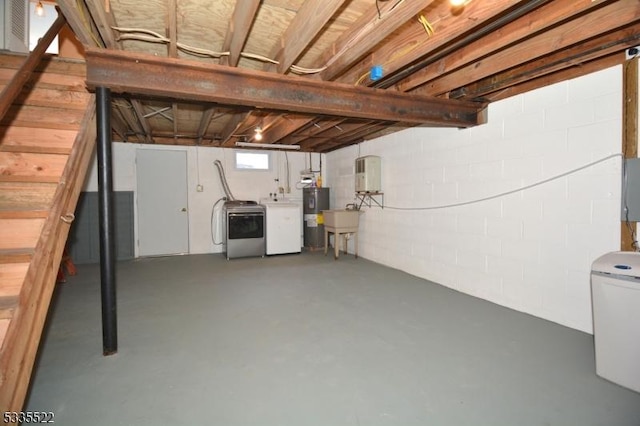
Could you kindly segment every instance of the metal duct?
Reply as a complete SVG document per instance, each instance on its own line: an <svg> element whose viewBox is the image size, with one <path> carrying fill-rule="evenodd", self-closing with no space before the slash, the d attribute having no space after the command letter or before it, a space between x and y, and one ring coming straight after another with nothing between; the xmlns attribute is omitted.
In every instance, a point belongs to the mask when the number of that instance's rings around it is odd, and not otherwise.
<svg viewBox="0 0 640 426"><path fill-rule="evenodd" d="M228 185L222 164L219 160L215 160L214 163L217 168L220 178L222 186L228 201L234 201L235 199Z"/></svg>

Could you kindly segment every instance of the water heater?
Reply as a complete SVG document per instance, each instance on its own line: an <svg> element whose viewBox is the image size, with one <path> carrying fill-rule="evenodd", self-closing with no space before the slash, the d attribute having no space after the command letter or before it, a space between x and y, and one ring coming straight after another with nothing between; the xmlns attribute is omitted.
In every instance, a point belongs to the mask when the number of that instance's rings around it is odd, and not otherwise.
<svg viewBox="0 0 640 426"><path fill-rule="evenodd" d="M356 176L355 191L359 193L368 192L381 192L381 160L379 156L374 156L370 155L357 158L355 161Z"/></svg>

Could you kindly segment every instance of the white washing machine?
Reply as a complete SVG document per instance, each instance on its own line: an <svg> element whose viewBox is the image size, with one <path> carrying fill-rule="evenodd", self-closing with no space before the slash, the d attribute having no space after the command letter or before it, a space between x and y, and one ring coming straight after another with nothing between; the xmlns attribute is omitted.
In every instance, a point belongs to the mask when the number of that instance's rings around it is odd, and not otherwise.
<svg viewBox="0 0 640 426"><path fill-rule="evenodd" d="M266 210L266 254L270 255L294 253L301 253L302 229L302 207L301 203L286 200L282 201L275 201L268 199L266 200L261 200L261 204L265 206Z"/></svg>
<svg viewBox="0 0 640 426"><path fill-rule="evenodd" d="M596 373L605 379L640 393L640 253L632 252L613 252L596 259L593 264L591 277L594 333L596 365Z"/></svg>

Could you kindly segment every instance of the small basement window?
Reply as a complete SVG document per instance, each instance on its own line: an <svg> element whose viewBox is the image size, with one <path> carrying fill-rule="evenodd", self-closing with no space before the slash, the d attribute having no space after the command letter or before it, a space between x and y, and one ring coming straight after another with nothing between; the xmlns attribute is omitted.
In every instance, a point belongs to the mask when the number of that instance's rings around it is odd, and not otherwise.
<svg viewBox="0 0 640 426"><path fill-rule="evenodd" d="M270 153L266 152L257 152L239 151L235 151L235 168L239 170L270 170Z"/></svg>

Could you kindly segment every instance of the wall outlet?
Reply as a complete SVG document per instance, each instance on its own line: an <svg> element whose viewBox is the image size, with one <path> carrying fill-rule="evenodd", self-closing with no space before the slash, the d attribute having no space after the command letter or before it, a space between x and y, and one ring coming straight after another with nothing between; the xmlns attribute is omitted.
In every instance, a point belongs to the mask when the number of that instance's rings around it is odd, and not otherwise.
<svg viewBox="0 0 640 426"><path fill-rule="evenodd" d="M199 184L198 184L196 188L197 192L203 192L203 185Z"/></svg>

